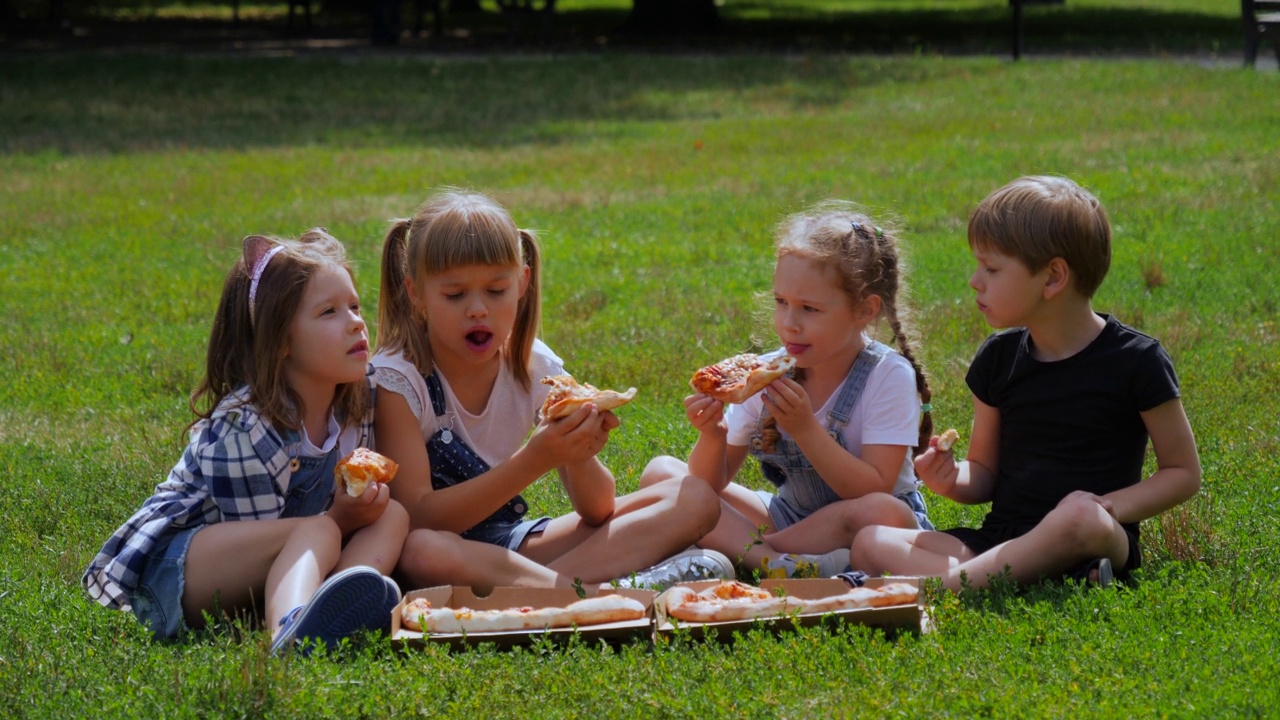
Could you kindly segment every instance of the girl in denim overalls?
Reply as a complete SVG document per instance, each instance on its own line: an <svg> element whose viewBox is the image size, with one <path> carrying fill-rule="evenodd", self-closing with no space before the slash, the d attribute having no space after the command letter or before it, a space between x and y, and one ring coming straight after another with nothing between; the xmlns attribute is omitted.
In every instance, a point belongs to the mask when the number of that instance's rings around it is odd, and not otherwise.
<svg viewBox="0 0 1280 720"><path fill-rule="evenodd" d="M539 420L538 411L550 389L540 379L565 372L561 359L536 338L540 315L540 249L534 234L517 228L507 211L489 198L475 193L445 192L430 198L412 218L395 221L384 242L379 324L380 346L373 362L380 391L375 418L380 450L401 465L391 493L408 509L413 527L399 565L404 577L413 587L455 583L484 589L497 585L565 587L578 583L605 583L651 566L698 541L716 522L719 501L704 483L692 478L677 479L616 498L614 476L596 457L619 419L590 405L561 420ZM556 470L573 512L559 517L530 517L522 491L551 470ZM733 571L726 558L722 575Z"/></svg>
<svg viewBox="0 0 1280 720"><path fill-rule="evenodd" d="M930 437L929 389L904 330L899 306L901 274L895 238L852 207L829 202L786 220L778 231L773 289L775 330L784 347L764 356L767 360L787 352L798 360L794 377L779 379L743 404L728 406L700 393L686 398L687 417L700 434L686 464L668 456L652 460L643 477L645 483L690 473L707 481L723 498L720 522L701 544L725 552L747 570L773 576L834 575L848 570L849 548L858 529L869 524L930 528L912 466L912 450ZM755 490L733 481L748 454L755 457L770 490ZM882 318L896 339L898 351L870 338L865 329Z"/></svg>
<svg viewBox="0 0 1280 720"><path fill-rule="evenodd" d="M225 282L209 346L206 373L191 403L209 405L193 426L190 445L165 482L104 545L82 578L91 597L109 607L132 611L159 638L204 625L204 613L264 613L274 636L272 652L278 652L303 639L332 644L358 631L386 627L401 592L389 577L407 534L408 514L375 482L358 498L335 492L334 467L341 456L372 440L372 393L367 371L369 344L353 280L340 243L322 230L309 231L296 243L251 236Z"/></svg>

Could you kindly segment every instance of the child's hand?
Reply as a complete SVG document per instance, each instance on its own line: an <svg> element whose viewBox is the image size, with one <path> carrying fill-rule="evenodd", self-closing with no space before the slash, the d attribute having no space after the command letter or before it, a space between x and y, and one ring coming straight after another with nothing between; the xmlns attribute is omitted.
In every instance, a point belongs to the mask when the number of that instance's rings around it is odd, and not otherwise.
<svg viewBox="0 0 1280 720"><path fill-rule="evenodd" d="M589 403L567 416L557 420L543 419L535 429L526 446L547 461L551 467L561 467L595 457L603 448L611 430L619 425L619 419L611 412L600 412L593 403Z"/></svg>
<svg viewBox="0 0 1280 720"><path fill-rule="evenodd" d="M777 421L778 427L785 431L792 437L797 437L807 423L817 424L809 398L803 387L790 378L784 377L769 383L762 396L763 403L770 413Z"/></svg>
<svg viewBox="0 0 1280 720"><path fill-rule="evenodd" d="M1060 505L1067 503L1077 496L1091 500L1098 504L1110 515L1116 519L1116 513L1112 503L1108 498L1085 491L1081 490L1077 490L1070 493L1060 501Z"/></svg>
<svg viewBox="0 0 1280 720"><path fill-rule="evenodd" d="M724 403L702 393L696 393L685 398L684 402L687 418L691 425L701 434L712 432L722 434L727 433L727 424L724 417Z"/></svg>
<svg viewBox="0 0 1280 720"><path fill-rule="evenodd" d="M941 451L937 449L938 436L933 436L930 440L928 449L914 460L914 466L916 474L927 487L937 494L946 496L955 485L959 475L959 466L951 450Z"/></svg>
<svg viewBox="0 0 1280 720"><path fill-rule="evenodd" d="M327 513L341 529L344 537L351 533L376 521L381 517L390 500L389 488L384 483L370 482L361 496L353 497L343 490L336 491L333 504Z"/></svg>

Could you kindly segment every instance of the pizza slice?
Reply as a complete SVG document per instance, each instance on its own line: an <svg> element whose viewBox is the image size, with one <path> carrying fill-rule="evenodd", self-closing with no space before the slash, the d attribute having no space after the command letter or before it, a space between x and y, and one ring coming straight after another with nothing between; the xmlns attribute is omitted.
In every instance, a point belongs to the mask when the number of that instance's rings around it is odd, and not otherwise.
<svg viewBox="0 0 1280 720"><path fill-rule="evenodd" d="M762 390L773 381L791 372L796 367L796 358L786 354L767 362L753 353L743 353L698 370L689 382L693 389L725 403L741 403Z"/></svg>
<svg viewBox="0 0 1280 720"><path fill-rule="evenodd" d="M945 452L950 451L959 438L958 430L951 428L941 434L936 444L936 449L940 452Z"/></svg>
<svg viewBox="0 0 1280 720"><path fill-rule="evenodd" d="M611 390L601 390L587 383L580 383L569 375L559 375L541 378L541 383L549 385L551 389L541 409L541 414L544 418L559 419L568 416L587 403L594 403L600 411L612 410L631 401L636 395L636 388L632 387L625 392L619 392Z"/></svg>
<svg viewBox="0 0 1280 720"><path fill-rule="evenodd" d="M369 449L361 447L356 449L340 460L335 467L334 474L339 488L345 489L350 496L357 497L362 495L370 482L389 483L395 476L399 465L387 457Z"/></svg>

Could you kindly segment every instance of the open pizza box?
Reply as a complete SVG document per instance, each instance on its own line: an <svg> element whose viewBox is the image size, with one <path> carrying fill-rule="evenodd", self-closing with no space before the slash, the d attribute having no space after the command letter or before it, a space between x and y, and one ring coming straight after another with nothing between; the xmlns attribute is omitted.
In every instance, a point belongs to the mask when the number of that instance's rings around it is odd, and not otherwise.
<svg viewBox="0 0 1280 720"><path fill-rule="evenodd" d="M765 629L776 632L821 624L829 618L842 622L878 627L896 631L923 632L926 626L925 614L919 596L914 604L872 608L861 608L825 613L794 614L763 618L704 623L689 622L667 617L660 607L655 607L655 635L670 637L679 629L696 640L712 636L722 642L733 642L735 632L745 632L753 628ZM780 589L787 595L799 598L813 599L842 594L850 588L841 580L831 578L764 580L759 586L774 592ZM919 588L922 578L913 576L887 576L867 579L865 587L876 588L892 583L906 583ZM681 584L699 592L716 585L718 581L700 581Z"/></svg>
<svg viewBox="0 0 1280 720"><path fill-rule="evenodd" d="M589 592L587 596L618 594L634 599L645 606L645 615L637 620L581 626L505 632L456 633L426 633L409 629L402 624L402 611L405 604L419 597L425 597L434 608L470 608L474 610L502 609L516 607L564 607L580 599L576 591L572 589L497 587L487 596L477 596L467 586L440 586L408 592L391 615L391 641L394 646L421 648L430 643L445 644L455 649L489 642L503 649L528 644L545 637L561 641L576 633L583 639L618 643L633 640L652 641L653 601L658 593L648 590L621 588Z"/></svg>

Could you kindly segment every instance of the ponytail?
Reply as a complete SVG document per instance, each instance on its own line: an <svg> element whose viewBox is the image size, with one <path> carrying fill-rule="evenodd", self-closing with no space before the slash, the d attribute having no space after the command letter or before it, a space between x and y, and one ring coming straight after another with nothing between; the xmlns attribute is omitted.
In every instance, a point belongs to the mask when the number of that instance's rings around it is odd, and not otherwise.
<svg viewBox="0 0 1280 720"><path fill-rule="evenodd" d="M530 230L520 229L519 234L521 256L529 271L528 284L518 306L516 320L506 351L515 377L527 391L533 386L529 368L533 344L539 330L541 306L541 284L540 280L541 268L540 247L536 237Z"/></svg>
<svg viewBox="0 0 1280 720"><path fill-rule="evenodd" d="M385 348L402 352L419 371L425 374L431 372L432 359L426 333L427 319L413 304L407 285L408 273L408 242L412 219L397 219L391 224L384 241L382 259L378 317L379 349Z"/></svg>

